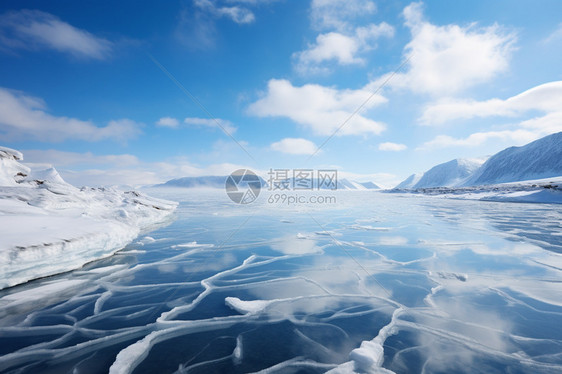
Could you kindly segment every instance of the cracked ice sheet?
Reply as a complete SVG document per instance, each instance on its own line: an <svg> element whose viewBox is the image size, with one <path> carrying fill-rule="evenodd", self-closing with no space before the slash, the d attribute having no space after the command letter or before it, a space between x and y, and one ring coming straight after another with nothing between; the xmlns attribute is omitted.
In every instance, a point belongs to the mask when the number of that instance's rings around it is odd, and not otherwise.
<svg viewBox="0 0 562 374"><path fill-rule="evenodd" d="M84 271L71 273L97 289L77 287L61 304L39 308L3 333L28 343L26 350L15 348L0 360L1 368L24 368L22 372L39 372L41 360L56 368L134 373L202 373L211 371L266 372L325 371L329 370L375 372L448 371L476 371L481 366L491 371L554 372L560 371L560 300L560 256L533 242L507 240L517 234L497 230L495 225L518 217L470 205L475 202L447 202L428 208L426 199L393 199L375 193L369 206L363 199L341 211L324 209L315 216L325 227L320 227L300 211L285 210L251 218L226 245L218 247L252 212L239 207L220 215L213 214L221 203L202 199L179 207L177 223L150 234L156 239L130 246L129 255L102 260L98 268L122 265L111 271ZM539 210L520 217L523 223L550 216L540 230L555 230L558 217L554 212ZM352 228L357 222L378 222L374 226L390 228L385 231ZM458 216L463 210L471 212L471 221L465 227ZM556 235L549 235L550 244L556 245ZM82 339L81 345L73 346L74 339ZM483 366L492 361L496 367ZM440 363L432 357L444 357ZM314 234L329 231L332 235Z"/></svg>

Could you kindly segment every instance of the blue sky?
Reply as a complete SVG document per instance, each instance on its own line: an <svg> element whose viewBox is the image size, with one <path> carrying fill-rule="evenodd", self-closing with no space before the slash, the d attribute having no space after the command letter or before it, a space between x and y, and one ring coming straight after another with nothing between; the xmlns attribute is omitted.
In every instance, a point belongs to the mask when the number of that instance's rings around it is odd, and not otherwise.
<svg viewBox="0 0 562 374"><path fill-rule="evenodd" d="M0 144L23 151L27 162L53 164L69 182L79 185L157 183L176 177L202 175L226 175L240 166L263 172L273 168L338 168L341 175L364 181L371 180L390 187L412 174L457 157L480 158L512 145L520 145L562 129L562 2L544 0L539 7L528 1L438 1L413 3L408 1L332 0L186 0L159 2L2 1L0 11Z"/></svg>

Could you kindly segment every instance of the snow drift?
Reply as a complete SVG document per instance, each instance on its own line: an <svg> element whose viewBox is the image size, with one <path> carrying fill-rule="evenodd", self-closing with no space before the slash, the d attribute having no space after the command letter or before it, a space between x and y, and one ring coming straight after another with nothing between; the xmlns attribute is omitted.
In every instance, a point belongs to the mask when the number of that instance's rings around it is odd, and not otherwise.
<svg viewBox="0 0 562 374"><path fill-rule="evenodd" d="M129 243L142 231L147 229L152 225L162 221L174 211L176 203L150 197L135 191L124 191L113 188L77 188L65 182L54 168L36 171L18 162L24 160L21 152L0 146L0 289L26 282L30 280L59 273L78 268L88 262L111 255Z"/></svg>

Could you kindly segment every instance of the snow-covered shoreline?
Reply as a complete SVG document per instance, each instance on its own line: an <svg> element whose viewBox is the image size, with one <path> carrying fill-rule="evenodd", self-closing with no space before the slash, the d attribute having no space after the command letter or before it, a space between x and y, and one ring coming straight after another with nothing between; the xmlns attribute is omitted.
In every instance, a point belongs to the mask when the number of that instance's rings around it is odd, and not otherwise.
<svg viewBox="0 0 562 374"><path fill-rule="evenodd" d="M151 197L136 191L124 191L114 188L77 188L65 182L54 168L34 171L21 163L23 156L20 152L0 146L0 289L78 268L91 261L112 255L132 241L142 232L154 225L167 219L175 210L177 203Z"/></svg>
<svg viewBox="0 0 562 374"><path fill-rule="evenodd" d="M562 177L555 177L536 180L488 185L464 187L441 187L410 189L396 189L385 191L392 193L401 193L422 194L425 196L433 196L451 198L501 202L534 203L558 204L562 204Z"/></svg>

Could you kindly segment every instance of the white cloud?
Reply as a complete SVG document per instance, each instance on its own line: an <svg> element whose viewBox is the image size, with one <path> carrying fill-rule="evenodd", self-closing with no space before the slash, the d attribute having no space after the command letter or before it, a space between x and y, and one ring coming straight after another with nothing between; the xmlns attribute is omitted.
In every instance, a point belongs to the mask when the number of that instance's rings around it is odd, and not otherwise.
<svg viewBox="0 0 562 374"><path fill-rule="evenodd" d="M464 100L455 100L449 99L430 105L426 107L421 118L421 123L428 125L437 125L457 119L462 119L481 118L493 116L512 117L518 116L526 112L534 110L548 113L562 110L562 81L556 81L536 86L517 95L504 100L496 98L484 101Z"/></svg>
<svg viewBox="0 0 562 374"><path fill-rule="evenodd" d="M217 17L225 17L229 18L236 23L241 24L245 24L254 22L255 17L252 11L247 8L236 5L234 6L223 6L217 5L217 1L207 0L194 0L194 4L199 8Z"/></svg>
<svg viewBox="0 0 562 374"><path fill-rule="evenodd" d="M176 128L179 126L179 122L176 118L168 117L161 117L156 123L156 125L164 127Z"/></svg>
<svg viewBox="0 0 562 374"><path fill-rule="evenodd" d="M77 187L87 186L91 187L120 185L138 187L138 186L155 184L163 182L156 172L147 170L125 169L93 169L79 170L57 169L64 180L69 183Z"/></svg>
<svg viewBox="0 0 562 374"><path fill-rule="evenodd" d="M69 139L76 139L90 141L97 141L107 139L119 140L123 141L134 137L140 133L139 125L133 121L126 119L115 120L109 121L105 127L97 127L90 121L85 121L73 118L53 116L46 111L45 103L40 99L24 95L23 93L10 90L0 87L0 140L29 139L44 141L57 142Z"/></svg>
<svg viewBox="0 0 562 374"><path fill-rule="evenodd" d="M293 54L296 70L303 74L323 72L329 71L323 64L325 62L333 61L340 65L364 64L365 60L359 57L358 54L376 47L375 41L382 36L390 37L394 35L394 28L384 22L378 25L372 24L364 27L360 27L355 30L353 34L349 36L338 32L331 32L318 35L314 44L309 45L307 49Z"/></svg>
<svg viewBox="0 0 562 374"><path fill-rule="evenodd" d="M256 0L191 0L192 6L183 8L179 13L178 20L174 34L175 37L179 43L193 50L209 49L214 47L219 31L216 24L220 19L226 18L240 25L249 24L255 22L255 16L250 7L258 5L263 2Z"/></svg>
<svg viewBox="0 0 562 374"><path fill-rule="evenodd" d="M249 106L248 110L249 114L261 117L285 117L311 130L318 135L328 136L333 134L372 93L364 90L340 90L310 83L300 87L293 86L288 80L271 79L268 83L267 91L263 97ZM386 128L385 124L370 119L357 112L341 129L336 135L380 134ZM386 98L376 93L363 108L368 109L386 102Z"/></svg>
<svg viewBox="0 0 562 374"><path fill-rule="evenodd" d="M217 128L221 127L225 130L230 134L233 134L237 129L230 121L221 119L198 118L196 117L188 117L183 120L183 124L190 126L200 127ZM159 126L173 128L179 128L180 122L176 118L170 117L163 117L158 120L156 124Z"/></svg>
<svg viewBox="0 0 562 374"><path fill-rule="evenodd" d="M221 119L198 118L194 117L185 118L183 122L186 124L194 126L200 126L212 128L221 128L225 130L230 134L233 134L237 129L230 121Z"/></svg>
<svg viewBox="0 0 562 374"><path fill-rule="evenodd" d="M136 186L162 183L174 178L194 176L216 175L221 176L229 174L233 171L242 168L249 168L256 170L246 165L228 163L212 164L201 166L193 163L185 157L177 157L160 162L143 162L134 155L128 154L97 154L90 152L72 152L49 149L51 150L23 150L25 163L38 168L54 166L66 181L76 186L128 185ZM266 175L265 171L258 171L262 175Z"/></svg>
<svg viewBox="0 0 562 374"><path fill-rule="evenodd" d="M35 50L40 49L52 49L82 58L105 59L110 55L113 44L109 41L77 28L48 13L36 10L23 10L14 12L9 12L0 16L0 44L3 48Z"/></svg>
<svg viewBox="0 0 562 374"><path fill-rule="evenodd" d="M496 116L501 117L519 117L529 112L535 116L510 125L510 129L498 131L476 132L467 137L459 139L444 135L440 135L430 141L423 144L419 149L426 149L456 146L478 146L491 139L508 140L520 144L524 144L549 134L562 131L562 108L560 104L562 100L562 81L556 81L537 86L504 100L496 98L484 101L464 100L449 100L428 106L423 113L421 120L423 124L436 125L457 119L466 119ZM535 112L543 113L537 116Z"/></svg>
<svg viewBox="0 0 562 374"><path fill-rule="evenodd" d="M277 142L271 144L270 148L273 150L289 154L300 155L309 155L314 154L317 149L316 145L312 142L308 140L301 138L285 138Z"/></svg>
<svg viewBox="0 0 562 374"><path fill-rule="evenodd" d="M540 137L537 133L522 129L517 129L515 130L508 130L496 131L480 132L474 133L465 138L456 138L446 135L440 135L425 143L416 150L425 150L449 147L475 147L483 144L491 139L513 142L517 144L526 144Z"/></svg>
<svg viewBox="0 0 562 374"><path fill-rule="evenodd" d="M394 143L390 142L379 143L378 149L382 151L401 151L407 149L407 146L403 144Z"/></svg>
<svg viewBox="0 0 562 374"><path fill-rule="evenodd" d="M560 23L556 29L548 36L543 40L544 45L545 44L549 44L558 41L562 40L562 23Z"/></svg>
<svg viewBox="0 0 562 374"><path fill-rule="evenodd" d="M51 149L49 150L23 150L24 158L25 163L47 163L54 166L87 165L93 165L108 164L114 166L129 166L138 164L139 160L136 156L128 154L114 155L96 155L91 152L80 153L78 152L70 152Z"/></svg>
<svg viewBox="0 0 562 374"><path fill-rule="evenodd" d="M421 3L412 3L404 9L403 13L405 24L411 30L412 38L405 48L404 56L409 59L407 73L397 73L389 83L391 87L407 89L417 93L428 93L434 95L451 94L481 83L487 82L508 68L508 61L515 39L514 35L503 31L499 26L479 27L474 23L465 27L453 24L444 26L435 26L424 19ZM373 83L376 87L389 76L382 77Z"/></svg>
<svg viewBox="0 0 562 374"><path fill-rule="evenodd" d="M120 185L139 186L163 183L171 179L185 177L206 176L211 175L224 176L228 175L235 170L243 168L251 168L247 165L241 165L228 163L212 164L205 167L200 167L182 159L163 162L139 163L128 167L124 166L105 168L101 164L100 167L81 170L60 169L59 171L62 177L68 182L76 186L91 186Z"/></svg>
<svg viewBox="0 0 562 374"><path fill-rule="evenodd" d="M313 0L311 4L311 19L314 27L318 29L334 29L342 31L350 27L350 22L359 17L371 15L376 12L376 6L374 2L370 0Z"/></svg>
<svg viewBox="0 0 562 374"><path fill-rule="evenodd" d="M329 60L335 60L341 65L364 63L363 59L355 57L360 45L355 39L336 32L325 33L317 36L315 45L310 45L308 49L294 54L292 57L298 59L297 66L301 67L298 70L309 70L309 65L316 64Z"/></svg>

